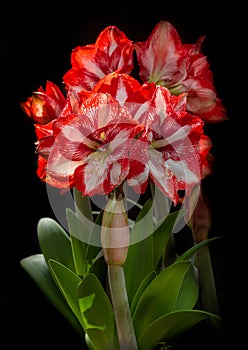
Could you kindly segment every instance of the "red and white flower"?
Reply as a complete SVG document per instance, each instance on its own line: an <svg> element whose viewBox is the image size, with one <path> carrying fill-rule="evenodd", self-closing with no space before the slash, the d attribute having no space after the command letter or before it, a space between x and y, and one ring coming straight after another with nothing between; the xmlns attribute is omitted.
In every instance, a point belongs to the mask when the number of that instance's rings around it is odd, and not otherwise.
<svg viewBox="0 0 248 350"><path fill-rule="evenodd" d="M226 119L226 112L222 102L217 96L213 80L213 76L206 56L201 53L201 48L204 37L200 37L195 44L183 44L177 31L171 23L164 21L160 21L154 28L146 41L138 42L134 43L136 53L139 66L139 76L143 82L152 82L169 88L172 93L177 95L185 92L188 94L187 101L187 108L190 112L199 116L207 122L218 122Z"/></svg>
<svg viewBox="0 0 248 350"><path fill-rule="evenodd" d="M37 91L32 93L31 97L28 97L26 101L21 103L21 106L26 115L32 119L37 123L42 124L46 124L59 116L66 103L66 99L60 89L57 85L49 81L47 81L45 89L41 86Z"/></svg>
<svg viewBox="0 0 248 350"><path fill-rule="evenodd" d="M78 90L92 90L95 84L105 76L115 71L129 74L133 67L133 51L134 49L132 41L127 38L126 35L115 26L108 26L100 33L95 43L83 46L79 46L72 50L71 59L72 68L64 75L63 80L67 88L72 86Z"/></svg>
<svg viewBox="0 0 248 350"><path fill-rule="evenodd" d="M204 122L217 122L225 119L225 111L220 100L216 95L212 74L206 57L201 53L202 37L194 44L183 44L176 29L169 22L159 21L146 41L133 43L115 26L109 26L102 31L94 44L76 47L72 52L71 59L72 68L63 76L66 94L66 98L55 84L48 82L45 90L41 87L21 105L25 113L35 121L34 125L37 138L36 149L38 156L38 176L52 186L65 189L75 187L81 191L83 195L108 194L127 180L128 185L133 187L137 192L142 193L146 190L148 182L151 181L176 204L179 200L178 193L181 189L187 194L202 178L211 172L210 160L211 139L203 133ZM136 50L140 82L130 74L134 65L133 54Z"/></svg>
<svg viewBox="0 0 248 350"><path fill-rule="evenodd" d="M199 144L200 139L203 134L203 122L200 118L190 115L186 110L186 96L172 96L166 87L152 85L150 87L152 94L148 110L140 117L139 121L144 123L146 130L136 142L131 150L130 156L131 160L130 170L127 183L131 186L138 192L143 193L146 189L148 182L151 181L176 204L179 202L178 190L184 190L188 195L194 186L203 178Z"/></svg>
<svg viewBox="0 0 248 350"><path fill-rule="evenodd" d="M133 120L126 109L120 106L109 94L97 93L91 95L82 105L80 114L71 114L65 117L57 119L53 126L54 130L55 142L52 150L50 154L46 169L47 173L51 178L60 179L69 185L72 177L78 190L85 195L92 196L96 194L107 194L122 184L129 172L129 152L134 140L134 137L142 131L142 128L137 121Z"/></svg>

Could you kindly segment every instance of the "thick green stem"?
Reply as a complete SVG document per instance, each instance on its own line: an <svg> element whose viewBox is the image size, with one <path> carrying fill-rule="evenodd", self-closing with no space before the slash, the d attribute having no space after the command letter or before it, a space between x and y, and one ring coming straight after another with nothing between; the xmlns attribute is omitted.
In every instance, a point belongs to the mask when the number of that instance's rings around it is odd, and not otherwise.
<svg viewBox="0 0 248 350"><path fill-rule="evenodd" d="M126 290L125 280L123 267L119 265L109 264L108 267L108 278L111 298L114 311L115 318L120 350L138 350L137 343L130 312L128 299L127 295Z"/></svg>
<svg viewBox="0 0 248 350"><path fill-rule="evenodd" d="M202 246L198 251L196 257L196 263L198 267L198 271L200 290L202 309L208 312L210 312L218 315L220 313L215 284L214 274L213 271L211 259L209 248L208 246ZM216 333L210 322L208 318L203 325L204 327L203 329L205 333L204 333L207 349L216 349Z"/></svg>
<svg viewBox="0 0 248 350"><path fill-rule="evenodd" d="M217 314L219 314L219 305L217 299L217 295L215 286L215 282L211 259L209 250L209 246L202 246L197 253L197 262L201 295L202 306L204 310Z"/></svg>

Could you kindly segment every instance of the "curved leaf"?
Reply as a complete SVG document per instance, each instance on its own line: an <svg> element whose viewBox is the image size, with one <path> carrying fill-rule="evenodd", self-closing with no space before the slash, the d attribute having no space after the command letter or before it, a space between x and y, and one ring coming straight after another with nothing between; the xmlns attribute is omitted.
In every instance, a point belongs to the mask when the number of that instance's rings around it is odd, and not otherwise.
<svg viewBox="0 0 248 350"><path fill-rule="evenodd" d="M76 214L69 208L68 209L67 207L66 212L68 227L70 235L72 252L75 266L76 273L81 276L85 276L88 266L87 268L86 253L87 249L86 244L83 239L79 238L80 234L82 235L84 228L81 222Z"/></svg>
<svg viewBox="0 0 248 350"><path fill-rule="evenodd" d="M81 314L78 302L78 286L81 280L76 274L66 267L59 262L51 259L50 258L49 263L54 279L65 298L68 304L80 323L85 331L85 326L82 320Z"/></svg>
<svg viewBox="0 0 248 350"><path fill-rule="evenodd" d="M69 237L65 230L54 220L50 218L41 218L38 223L37 232L38 230L38 238L41 250L48 264L49 259L53 259L59 262L69 268L70 270L75 271L72 253L71 248L71 242Z"/></svg>
<svg viewBox="0 0 248 350"><path fill-rule="evenodd" d="M153 222L152 201L148 200L143 207L138 216L131 232L131 243L128 249L128 252L126 260L123 266L125 275L127 293L129 300L130 304L140 284L149 273L153 271L153 237L151 233L153 232ZM146 237L143 240L142 237Z"/></svg>
<svg viewBox="0 0 248 350"><path fill-rule="evenodd" d="M136 308L138 302L141 296L150 283L153 281L156 276L156 275L155 271L152 271L142 282L138 288L132 301L132 303L130 309L131 314L133 314Z"/></svg>
<svg viewBox="0 0 248 350"><path fill-rule="evenodd" d="M77 274L84 277L89 271L97 256L101 250L100 242L98 244L98 236L100 240L100 223L97 221L101 220L100 214L94 223L85 217L79 216L75 213L69 208L66 210L68 226L70 234L73 257ZM90 244L91 241L96 243L99 245Z"/></svg>
<svg viewBox="0 0 248 350"><path fill-rule="evenodd" d="M77 214L81 216L82 215L88 219L92 221L93 221L93 217L92 212L90 197L88 196L83 196L81 192L76 188L74 186L73 191L73 195L75 202L75 209Z"/></svg>
<svg viewBox="0 0 248 350"><path fill-rule="evenodd" d="M133 316L134 327L138 337L148 325L161 316L176 310L179 309L190 309L194 307L198 297L199 289L195 277L191 262L179 262L171 265L164 270L151 282L142 295L138 303Z"/></svg>
<svg viewBox="0 0 248 350"><path fill-rule="evenodd" d="M84 333L83 329L69 306L68 305L53 279L50 272L44 257L43 254L36 254L25 258L20 261L22 268L27 272L37 285L47 298L55 307L69 322L76 331L80 334Z"/></svg>
<svg viewBox="0 0 248 350"><path fill-rule="evenodd" d="M208 318L213 319L213 325L219 324L221 320L219 316L200 310L183 310L170 313L162 316L150 324L148 326L138 338L139 350L153 350L159 342L164 341L172 345L174 341L178 340L179 337L186 331L196 324Z"/></svg>
<svg viewBox="0 0 248 350"><path fill-rule="evenodd" d="M153 234L154 253L154 270L156 270L156 268L163 254L163 253L166 249L168 242L170 238L173 233L173 228L175 224L175 223L182 214L181 211L177 211L167 215L156 227Z"/></svg>
<svg viewBox="0 0 248 350"><path fill-rule="evenodd" d="M116 332L114 315L111 303L99 280L95 275L90 273L82 281L79 285L78 290L79 304L83 321L85 325L85 329L90 340L90 344L94 346L95 349L108 350L114 350L118 349L118 341Z"/></svg>
<svg viewBox="0 0 248 350"><path fill-rule="evenodd" d="M206 245L207 245L214 240L215 240L221 237L222 236L218 236L216 237L208 238L198 243L197 243L193 246L187 250L181 255L177 258L177 261L185 261L191 259L196 252L202 247Z"/></svg>

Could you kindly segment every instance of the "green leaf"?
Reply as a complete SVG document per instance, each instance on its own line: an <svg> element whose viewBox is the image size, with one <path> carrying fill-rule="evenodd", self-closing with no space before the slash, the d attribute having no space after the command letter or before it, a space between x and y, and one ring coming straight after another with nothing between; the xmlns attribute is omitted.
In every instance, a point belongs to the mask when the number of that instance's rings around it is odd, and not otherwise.
<svg viewBox="0 0 248 350"><path fill-rule="evenodd" d="M66 209L67 220L69 220L71 226L72 232L70 232L70 236L74 236L75 237L79 240L87 244L90 242L91 238L91 233L95 224L84 216L79 216L75 213L69 208Z"/></svg>
<svg viewBox="0 0 248 350"><path fill-rule="evenodd" d="M155 271L153 271L148 275L147 275L138 288L136 292L132 301L132 303L130 309L131 314L133 314L135 309L136 309L137 304L141 296L150 283L153 281L156 276L156 275Z"/></svg>
<svg viewBox="0 0 248 350"><path fill-rule="evenodd" d="M87 196L83 196L81 192L79 191L74 187L73 190L73 194L75 201L75 209L78 216L83 216L91 221L93 221L93 218L91 205L90 198Z"/></svg>
<svg viewBox="0 0 248 350"><path fill-rule="evenodd" d="M96 236L95 233L96 228L94 227L98 224L93 223L85 218L83 220L78 216L69 208L66 210L68 226L70 234L73 256L76 270L77 274L83 277L87 274L97 255L101 249L101 247L89 244L90 241L95 239Z"/></svg>
<svg viewBox="0 0 248 350"><path fill-rule="evenodd" d="M104 258L102 250L101 249L98 255L91 266L89 270L89 273L93 273L99 279L103 286L104 285L105 285L107 278L107 265Z"/></svg>
<svg viewBox="0 0 248 350"><path fill-rule="evenodd" d="M89 350L95 350L95 348L87 333L85 333L85 341Z"/></svg>
<svg viewBox="0 0 248 350"><path fill-rule="evenodd" d="M177 211L169 214L157 225L154 231L153 238L154 250L153 255L154 253L154 270L155 270L166 248L171 235L173 234L172 231L176 221L178 220L178 217L182 215L181 211Z"/></svg>
<svg viewBox="0 0 248 350"><path fill-rule="evenodd" d="M87 250L87 258L88 260L93 262L94 263L97 259L97 257L101 257L101 256L100 252L102 248L100 247L102 246L101 241L101 226L103 210L97 216L91 231L90 236L91 238L88 245Z"/></svg>
<svg viewBox="0 0 248 350"><path fill-rule="evenodd" d="M54 260L50 259L49 262L50 267L53 274L54 279L65 298L68 304L80 323L85 331L85 326L82 320L81 314L78 302L78 286L81 280L76 274L60 263Z"/></svg>
<svg viewBox="0 0 248 350"><path fill-rule="evenodd" d="M195 277L193 267L191 262L179 262L171 265L164 270L151 282L142 295L138 303L133 316L133 320L134 326L137 336L141 334L147 326L161 316L178 309L190 309L194 307L198 297L199 289Z"/></svg>
<svg viewBox="0 0 248 350"><path fill-rule="evenodd" d="M203 309L209 312L219 314L220 311L219 306L216 288L215 285L215 280L209 248L209 246L203 246L197 251L195 261L195 265L197 266L199 283L201 295L201 304Z"/></svg>
<svg viewBox="0 0 248 350"><path fill-rule="evenodd" d="M125 276L127 293L130 304L140 284L144 279L153 269L153 238L152 234L153 230L153 222L152 201L148 200L145 204L137 217L136 221L132 230L130 239L131 243L129 247L127 257L125 262L123 265Z"/></svg>
<svg viewBox="0 0 248 350"><path fill-rule="evenodd" d="M199 286L198 282L196 278L196 270L195 265L191 264L186 272L182 282L181 288L179 289L178 293L173 309L174 310L190 309L194 307L196 304L199 297Z"/></svg>
<svg viewBox="0 0 248 350"><path fill-rule="evenodd" d="M158 222L165 217L169 213L170 209L170 201L168 197L163 193L161 191L154 183L150 181L150 188L152 196L154 209L154 213L156 222Z"/></svg>
<svg viewBox="0 0 248 350"><path fill-rule="evenodd" d="M153 231L153 213L152 200L148 199L140 211L135 221L134 226L131 233L130 241L130 245L133 245L139 243L139 242L144 240L148 237L152 235Z"/></svg>
<svg viewBox="0 0 248 350"><path fill-rule="evenodd" d="M86 244L83 240L78 238L82 232L83 228L81 222L73 211L69 208L68 209L67 207L66 212L68 227L70 235L72 251L75 267L76 273L81 276L85 276L85 275L87 271L87 264L86 253L87 249Z"/></svg>
<svg viewBox="0 0 248 350"><path fill-rule="evenodd" d="M118 343L113 310L109 299L100 282L94 274L88 274L81 282L78 288L79 304L83 321L85 325L85 330L89 338L95 349L108 350L114 350L118 349Z"/></svg>
<svg viewBox="0 0 248 350"><path fill-rule="evenodd" d="M222 236L216 236L218 237L214 237L206 239L196 244L190 248L177 258L177 261L185 261L191 259L196 252L202 247L206 245L207 245L214 240L215 240L221 237Z"/></svg>
<svg viewBox="0 0 248 350"><path fill-rule="evenodd" d="M217 322L218 325L221 320L217 315L209 313L204 311L198 310L182 310L163 315L147 326L146 328L138 338L139 350L153 350L160 341L164 341L171 345L185 332L196 324L206 319L210 319L214 321L213 325Z"/></svg>
<svg viewBox="0 0 248 350"><path fill-rule="evenodd" d="M27 272L47 298L54 306L69 322L74 329L80 334L84 333L83 329L69 306L55 283L51 275L43 254L36 254L25 258L20 261L22 268Z"/></svg>
<svg viewBox="0 0 248 350"><path fill-rule="evenodd" d="M38 233L38 238L41 250L48 264L49 259L53 259L59 262L69 268L70 270L75 271L72 253L71 248L71 242L69 237L65 230L54 220L50 218L41 218L38 223L37 231Z"/></svg>

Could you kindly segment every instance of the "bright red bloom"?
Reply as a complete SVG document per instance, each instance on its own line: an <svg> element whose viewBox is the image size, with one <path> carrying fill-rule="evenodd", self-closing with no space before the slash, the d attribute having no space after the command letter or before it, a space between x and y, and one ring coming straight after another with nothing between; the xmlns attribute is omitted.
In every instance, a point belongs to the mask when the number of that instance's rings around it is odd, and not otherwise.
<svg viewBox="0 0 248 350"><path fill-rule="evenodd" d="M106 75L112 72L117 71L121 73L130 73L133 67L133 46L132 41L127 38L126 35L115 26L109 26L102 31L94 44L76 47L72 52L71 59L72 68L64 75L63 79L67 88L73 86L80 90L92 90L95 84Z"/></svg>
<svg viewBox="0 0 248 350"><path fill-rule="evenodd" d="M127 180L128 184L140 193L144 192L149 181L153 181L176 205L179 201L178 190L184 190L186 194L205 176L211 172L210 155L211 141L203 132L203 121L216 122L225 118L225 112L221 100L217 98L210 69L206 58L200 51L203 36L193 45L182 43L176 30L170 23L161 21L156 26L147 41L133 44L116 26L109 26L101 32L94 44L76 47L72 52L71 59L72 67L63 77L67 94L66 98L55 84L47 82L45 91L42 87L22 104L23 111L35 121L34 125L37 138L36 149L38 156L38 176L44 181L55 187L65 189L76 187L83 195L108 194ZM136 51L142 84L129 74L133 68L133 55L134 47Z"/></svg>
<svg viewBox="0 0 248 350"><path fill-rule="evenodd" d="M49 81L47 81L45 89L42 87L38 88L38 90L32 93L32 97L28 97L26 101L21 103L21 106L23 110L28 117L32 118L35 123L34 125L35 131L37 137L36 146L36 151L38 155L38 165L37 174L43 181L47 181L52 185L54 185L54 182L50 182L50 179L47 177L46 170L47 159L51 151L52 147L54 143L53 128L53 124L54 120L58 118L61 114L67 103L66 99L60 89L57 85Z"/></svg>
<svg viewBox="0 0 248 350"><path fill-rule="evenodd" d="M130 170L128 178L128 184L133 187L136 192L143 193L146 189L147 185L150 180L176 204L179 202L178 190L185 190L187 196L193 187L200 181L203 176L202 169L202 161L199 151L199 143L200 139L203 134L203 122L200 118L190 115L186 110L186 96L172 96L167 88L151 84L147 86L147 92L150 88L152 94L150 102L150 106L144 114L140 117L139 121L144 123L146 127L146 132L142 134L133 147L130 154L131 162Z"/></svg>
<svg viewBox="0 0 248 350"><path fill-rule="evenodd" d="M194 44L183 44L177 31L171 23L164 21L160 21L154 28L146 41L134 43L137 58L140 69L139 74L142 82L152 82L167 87L174 94L187 93L187 109L192 113L198 115L207 122L218 122L226 119L226 113L221 100L217 97L212 75L207 58L201 52L201 47L204 37L200 37L198 41Z"/></svg>
<svg viewBox="0 0 248 350"><path fill-rule="evenodd" d="M24 112L37 123L41 124L45 124L58 117L65 105L66 99L57 85L49 81L47 81L45 90L41 87L29 97L26 101L21 103L21 106Z"/></svg>
<svg viewBox="0 0 248 350"><path fill-rule="evenodd" d="M142 87L138 80L127 74L122 73L113 72L102 79L96 84L93 90L95 92L99 92L108 93L118 101L122 105L129 102L142 103L146 101L144 97L141 92Z"/></svg>
<svg viewBox="0 0 248 350"><path fill-rule="evenodd" d="M67 178L65 181L55 177L51 178L46 172L47 160L50 154L55 141L53 126L55 120L65 117L69 114L78 112L82 103L82 99L74 89L68 89L66 99L63 95L60 89L52 82L48 81L45 90L41 87L28 98L25 102L21 103L21 106L24 112L35 122L34 126L37 139L35 146L36 146L36 151L38 155L38 166L37 173L41 180L48 183L52 186L63 188L68 188L68 178L69 180L69 187L73 185L72 177Z"/></svg>
<svg viewBox="0 0 248 350"><path fill-rule="evenodd" d="M85 195L92 196L96 194L107 194L120 185L127 177L129 170L129 152L136 135L141 132L142 128L136 121L132 119L127 110L121 107L110 95L101 93L92 94L82 105L80 114L71 114L66 117L57 119L54 125L54 130L55 142L49 157L46 170L48 176L68 185L74 183L78 190Z"/></svg>

